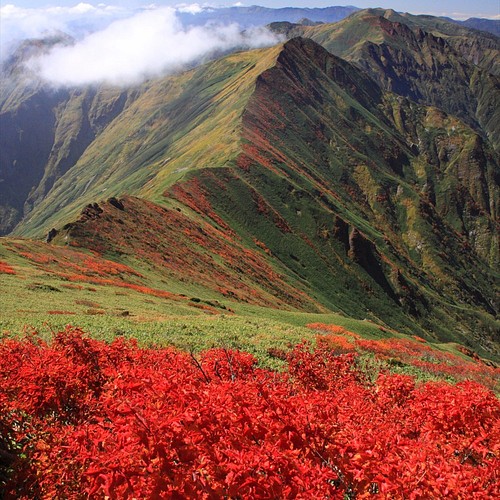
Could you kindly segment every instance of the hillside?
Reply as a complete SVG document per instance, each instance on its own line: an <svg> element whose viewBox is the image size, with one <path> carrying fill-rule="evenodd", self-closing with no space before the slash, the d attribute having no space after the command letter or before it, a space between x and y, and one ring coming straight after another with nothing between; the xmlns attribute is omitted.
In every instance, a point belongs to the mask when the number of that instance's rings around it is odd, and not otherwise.
<svg viewBox="0 0 500 500"><path fill-rule="evenodd" d="M441 18L397 13L393 10L368 9L355 13L338 23L312 27L296 26L281 31L289 31L290 35L310 37L334 54L347 60L366 71L383 89L391 91L422 104L435 106L462 119L490 141L498 149L500 142L499 132L500 112L497 104L500 90L499 71L500 40L494 35L469 29Z"/></svg>
<svg viewBox="0 0 500 500"><path fill-rule="evenodd" d="M293 312L333 313L440 342L461 342L492 358L499 355L498 277L499 164L496 150L498 107L490 105L498 100L494 37L486 38L478 53L480 34L441 20L367 10L333 25L299 27L304 36L270 48L232 54L185 72L128 89L98 88L52 92L42 85L3 88L1 119L10 132L2 147L2 171L8 172L2 185L2 226L5 234L15 227L15 235L45 237L50 230L50 245L6 242L11 255L32 254L43 269L44 254L62 251L50 273L62 277L67 245L129 267L137 274L122 275L126 288L145 287L158 293L207 299L212 305L226 302ZM466 50L473 35L477 43Z"/></svg>
<svg viewBox="0 0 500 500"><path fill-rule="evenodd" d="M500 21L496 20L477 18L470 18L461 22L461 23L467 27L491 33L497 36L500 36Z"/></svg>
<svg viewBox="0 0 500 500"><path fill-rule="evenodd" d="M106 194L138 193L152 177L176 179L187 169L203 167L228 161L238 153L238 124L245 101L251 92L256 76L269 65L275 51L271 50L236 54L180 75L146 83L139 88L122 91L107 88L70 91L55 95L45 88L35 89L34 94L6 100L0 116L2 127L11 132L3 137L2 164L7 173L6 182L2 186L7 200L13 190L18 197L17 213L13 224L8 225L8 218L3 224L8 233L23 214L30 214L17 229L17 233L39 236L53 217L61 218L60 211L78 213L84 204L93 202ZM17 189L17 177L22 177L26 185L25 190ZM30 133L11 137L19 129L25 129ZM32 109L36 109L40 116L30 115ZM23 121L23 112L31 117ZM48 137L37 138L43 132Z"/></svg>
<svg viewBox="0 0 500 500"><path fill-rule="evenodd" d="M314 15L344 16L349 8L281 9L283 17L307 14L309 18L271 24L283 36L281 44L259 50L240 50L134 86L50 87L28 69L30 58L74 41L63 35L24 42L2 70L0 106L0 498L284 498L500 498L500 238L500 167L498 38L443 19L373 9L358 12L336 24L316 24ZM265 19L277 11L255 7L226 8L227 20L239 15ZM199 15L214 15L209 8L196 6Z"/></svg>
<svg viewBox="0 0 500 500"><path fill-rule="evenodd" d="M393 328L441 339L467 341L491 351L498 340L494 317L496 313L494 265L499 261L494 220L498 217L498 188L495 178L498 167L495 155L478 135L463 123L434 108L421 107L383 91L366 75L307 39L294 39L282 46L255 53L262 64L234 75L231 84L253 90L238 103L237 122L222 121L238 133L238 142L195 143L201 148L188 150L200 158L175 181L184 159L181 153L151 176L140 191L165 208L135 197L88 207L78 221L60 228L52 243L68 243L108 255L137 256L151 263L159 274L200 284L221 297L274 307L292 307L304 310L332 310L361 320L366 317ZM99 142L117 134L112 124L96 143L95 151L105 151ZM206 128L203 122L179 142L183 145ZM104 170L96 184L101 190L114 173ZM196 71L215 71L238 55ZM77 176L59 189L74 189ZM212 126L212 135L230 129ZM474 277L465 271L474 263ZM83 162L79 173L91 169ZM137 169L136 179L145 174Z"/></svg>

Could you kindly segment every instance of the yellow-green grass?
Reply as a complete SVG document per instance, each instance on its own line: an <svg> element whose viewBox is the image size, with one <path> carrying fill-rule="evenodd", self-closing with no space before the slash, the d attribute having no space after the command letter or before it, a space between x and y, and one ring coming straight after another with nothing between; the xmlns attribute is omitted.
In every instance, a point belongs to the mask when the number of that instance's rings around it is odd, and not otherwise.
<svg viewBox="0 0 500 500"><path fill-rule="evenodd" d="M357 320L338 314L314 314L260 307L228 301L220 301L197 288L198 296L177 296L173 299L161 298L118 286L69 281L65 278L46 271L15 252L2 240L0 244L0 261L8 264L16 274L0 274L0 295L1 299L0 334L17 336L28 330L35 329L46 339L69 324L80 327L91 336L108 341L120 336L136 339L143 346L174 346L183 350L198 352L206 348L219 347L240 349L254 354L263 366L279 369L284 364L279 353L285 353L303 340L315 343L316 339L327 333L306 326L315 323L337 325L368 340L394 337L403 339L409 337L368 320ZM440 377L425 370L402 363L376 359L371 353L363 352L359 360L365 371L375 376L381 370L389 370L413 375L422 380L432 380L453 377ZM439 350L462 356L454 344L430 345ZM177 293L181 292L182 284L171 282ZM169 284L163 283L165 291Z"/></svg>

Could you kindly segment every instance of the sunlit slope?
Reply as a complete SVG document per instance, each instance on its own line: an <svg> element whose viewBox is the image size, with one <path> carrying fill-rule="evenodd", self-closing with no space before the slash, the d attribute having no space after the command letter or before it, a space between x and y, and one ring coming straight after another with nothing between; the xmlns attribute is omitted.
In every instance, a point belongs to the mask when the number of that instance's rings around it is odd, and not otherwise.
<svg viewBox="0 0 500 500"><path fill-rule="evenodd" d="M194 185L203 186L202 194L229 225L263 242L272 257L287 266L292 276L308 285L325 305L355 317L375 317L399 328L414 329L418 326L443 338L498 338L498 327L495 323L495 286L499 278L493 269L498 259L495 219L498 215L498 166L492 152L473 131L464 124L432 108L423 108L379 90L372 80L312 42L298 39L288 42L272 68L262 74L244 117L244 151L238 159L238 168L203 171L169 191L177 199L197 204L190 195Z"/></svg>
<svg viewBox="0 0 500 500"><path fill-rule="evenodd" d="M175 208L166 208L140 198L127 196L117 200L113 198L108 201L86 207L78 221L65 225L52 241L56 245L77 245L122 261L136 262L135 267L145 264L151 269L148 274L151 279L162 280L168 290L180 288L186 294L190 288L203 290L203 294L221 299L267 307L319 312L327 310L284 275L284 267L269 260L265 250L257 239L245 240L215 214L204 197L202 189L193 185L190 193L196 200L196 207L203 207L204 214L212 218L207 220L191 212L190 207L179 205Z"/></svg>
<svg viewBox="0 0 500 500"><path fill-rule="evenodd" d="M187 170L224 165L234 160L240 151L240 139L241 117L247 101L254 89L257 76L273 64L279 48L267 49L234 54L185 73L149 83L140 89L141 94L94 140L71 169L57 181L46 197L16 230L17 234L38 236L76 215L84 205L104 197L124 193L141 194L154 199L169 185L184 175Z"/></svg>
<svg viewBox="0 0 500 500"><path fill-rule="evenodd" d="M7 234L24 218L15 233L39 236L77 214L81 206L107 195L118 195L127 192L159 200L158 193L192 169L230 164L239 153L241 115L258 75L273 65L279 47L235 54L182 74L128 89L92 88L54 91L39 85L28 87L22 78L12 87L0 85L0 119L3 133L1 139L0 234ZM293 32L313 39L334 53L362 68L385 90L394 92L422 104L435 106L463 120L498 149L500 142L499 78L500 43L497 37L429 16L414 16L381 9L366 9L334 24L296 27Z"/></svg>
<svg viewBox="0 0 500 500"><path fill-rule="evenodd" d="M399 26L404 25L416 33L421 31L442 39L460 55L468 61L493 74L500 74L500 64L498 60L499 40L495 35L484 32L479 32L443 18L423 15L414 15L407 13L399 13L391 9L366 9L351 15L340 22L309 27L304 25L302 29L306 36L310 36L334 53L341 55L349 60L359 58L359 50L367 42L378 44L398 45L402 49L407 48L406 39L397 40Z"/></svg>
<svg viewBox="0 0 500 500"><path fill-rule="evenodd" d="M359 319L369 319L409 333L426 335L443 340L457 340L492 352L499 337L496 299L498 251L495 221L498 217L498 164L490 147L467 125L435 108L424 107L380 89L367 75L310 40L296 39L286 43L273 56L274 63L257 75L239 121L238 152L231 162L186 170L183 177L169 186L160 175L149 183L149 195L154 199L163 188L168 214L148 203L135 201L136 216L116 211L99 212L63 229L55 239L113 255L137 253L170 276L173 262L180 257L192 261L184 270L195 273L190 278L213 290L224 270L225 296L248 301L247 286L259 290L250 302L260 295L273 307L323 308ZM140 215L147 204L148 219ZM183 223L174 213L180 209ZM256 262L263 260L269 271Z"/></svg>

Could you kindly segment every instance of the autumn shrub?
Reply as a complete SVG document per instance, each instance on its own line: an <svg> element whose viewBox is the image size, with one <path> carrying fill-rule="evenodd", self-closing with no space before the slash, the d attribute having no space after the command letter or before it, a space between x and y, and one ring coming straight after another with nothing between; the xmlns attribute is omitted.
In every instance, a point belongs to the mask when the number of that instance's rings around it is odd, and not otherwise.
<svg viewBox="0 0 500 500"><path fill-rule="evenodd" d="M259 368L253 355L227 349L211 349L197 356L167 348L146 349L122 338L109 344L88 338L78 329L69 327L48 343L31 334L21 339L4 339L0 346L0 458L0 482L6 498L107 498L111 499L154 498L339 498L498 498L500 491L500 402L491 391L474 382L456 384L438 383L417 384L411 376L382 373L372 382L357 367L355 352L339 354L326 344L315 347L303 342L287 355L288 370L277 372Z"/></svg>
<svg viewBox="0 0 500 500"><path fill-rule="evenodd" d="M16 274L16 273L12 267L7 263L1 260L0 261L0 274L10 274L12 275Z"/></svg>

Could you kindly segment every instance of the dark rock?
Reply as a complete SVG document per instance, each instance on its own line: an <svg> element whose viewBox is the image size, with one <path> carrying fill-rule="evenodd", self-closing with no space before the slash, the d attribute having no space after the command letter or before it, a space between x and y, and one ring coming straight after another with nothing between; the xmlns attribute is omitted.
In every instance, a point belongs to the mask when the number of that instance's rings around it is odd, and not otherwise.
<svg viewBox="0 0 500 500"><path fill-rule="evenodd" d="M116 198L114 197L112 197L107 200L109 204L122 211L124 210L124 206L122 202Z"/></svg>
<svg viewBox="0 0 500 500"><path fill-rule="evenodd" d="M46 239L46 242L49 243L53 240L58 233L57 229L53 228L48 232Z"/></svg>
<svg viewBox="0 0 500 500"><path fill-rule="evenodd" d="M333 234L336 239L344 245L346 253L350 248L349 235L349 227L346 221L340 217L336 216L334 221Z"/></svg>
<svg viewBox="0 0 500 500"><path fill-rule="evenodd" d="M94 204L89 204L83 209L81 213L82 217L81 219L85 220L90 219L97 219L102 212L103 214L103 209L96 203L92 203Z"/></svg>
<svg viewBox="0 0 500 500"><path fill-rule="evenodd" d="M365 270L372 278L387 294L393 300L399 303L398 299L385 274L381 257L375 245L365 235L354 227L349 234L349 250L348 254L351 259L365 269Z"/></svg>

